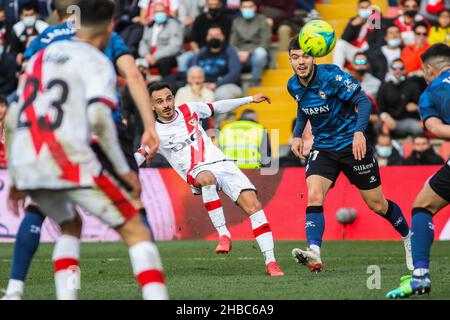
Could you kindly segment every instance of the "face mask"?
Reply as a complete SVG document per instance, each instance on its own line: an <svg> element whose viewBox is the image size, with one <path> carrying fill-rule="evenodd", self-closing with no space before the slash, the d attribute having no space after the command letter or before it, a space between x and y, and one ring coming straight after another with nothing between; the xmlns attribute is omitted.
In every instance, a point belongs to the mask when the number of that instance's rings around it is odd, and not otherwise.
<svg viewBox="0 0 450 320"><path fill-rule="evenodd" d="M243 9L242 8L241 13L244 18L244 19L249 20L254 18L256 14L255 11L256 10L250 9Z"/></svg>
<svg viewBox="0 0 450 320"><path fill-rule="evenodd" d="M418 12L415 10L408 10L404 12L405 15L412 18L416 16Z"/></svg>
<svg viewBox="0 0 450 320"><path fill-rule="evenodd" d="M31 27L35 24L36 20L36 17L34 16L31 16L23 18L23 20L22 20L26 27Z"/></svg>
<svg viewBox="0 0 450 320"><path fill-rule="evenodd" d="M362 76L366 74L368 71L368 70L363 69L360 69L356 70L357 73Z"/></svg>
<svg viewBox="0 0 450 320"><path fill-rule="evenodd" d="M207 42L207 46L210 48L214 49L218 49L222 47L222 41L219 39L216 38L212 39Z"/></svg>
<svg viewBox="0 0 450 320"><path fill-rule="evenodd" d="M221 12L221 9L208 9L208 13L213 17L211 18L216 18L220 16Z"/></svg>
<svg viewBox="0 0 450 320"><path fill-rule="evenodd" d="M399 39L389 39L387 42L388 46L391 47L398 48L401 44L401 40Z"/></svg>
<svg viewBox="0 0 450 320"><path fill-rule="evenodd" d="M392 154L392 147L386 146L376 146L376 150L378 155L383 158L389 158Z"/></svg>
<svg viewBox="0 0 450 320"><path fill-rule="evenodd" d="M166 13L162 12L157 12L159 13L155 13L154 17L154 21L158 24L163 24L167 21L167 17L168 18Z"/></svg>
<svg viewBox="0 0 450 320"><path fill-rule="evenodd" d="M368 19L372 13L371 9L359 9L358 13L361 18L364 19Z"/></svg>

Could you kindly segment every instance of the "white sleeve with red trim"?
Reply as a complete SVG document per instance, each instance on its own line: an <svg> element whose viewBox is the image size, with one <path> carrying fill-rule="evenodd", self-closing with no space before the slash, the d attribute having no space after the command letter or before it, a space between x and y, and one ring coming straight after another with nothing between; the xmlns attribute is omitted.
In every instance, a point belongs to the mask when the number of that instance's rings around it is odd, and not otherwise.
<svg viewBox="0 0 450 320"><path fill-rule="evenodd" d="M85 98L88 105L97 102L101 102L114 110L117 107L118 101L116 93L116 76L114 68L110 61L105 56L103 62L96 58L98 57L93 57L95 61L91 61L91 68L86 68L84 69L93 71L83 74L84 80Z"/></svg>
<svg viewBox="0 0 450 320"><path fill-rule="evenodd" d="M253 97L249 96L249 97L240 98L236 99L222 100L211 103L193 102L187 104L190 110L198 114L199 118L207 118L211 117L215 113L227 113L233 111L239 107L253 102Z"/></svg>

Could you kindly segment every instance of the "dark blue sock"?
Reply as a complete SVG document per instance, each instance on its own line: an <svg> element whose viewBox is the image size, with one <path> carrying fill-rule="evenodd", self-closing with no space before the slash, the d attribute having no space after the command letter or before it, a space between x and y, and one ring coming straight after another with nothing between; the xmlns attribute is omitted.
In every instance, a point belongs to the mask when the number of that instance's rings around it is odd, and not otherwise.
<svg viewBox="0 0 450 320"><path fill-rule="evenodd" d="M390 222L395 229L399 232L402 237L406 237L408 235L409 231L410 230L406 220L399 206L395 203L387 199L388 203L388 210L385 216L383 216L384 218Z"/></svg>
<svg viewBox="0 0 450 320"><path fill-rule="evenodd" d="M412 233L411 241L412 247L413 264L415 269L422 268L429 269L429 263L430 251L434 238L434 227L432 219L432 213L426 209L422 208L414 208L412 211L412 225L411 229Z"/></svg>
<svg viewBox="0 0 450 320"><path fill-rule="evenodd" d="M139 213L141 217L142 221L144 224L149 230L151 234L151 241L154 242L154 234L151 226L149 222L147 217L146 210L145 208L141 208L140 210L139 208Z"/></svg>
<svg viewBox="0 0 450 320"><path fill-rule="evenodd" d="M32 259L39 245L40 240L41 228L44 221L45 217L36 206L27 206L26 213L24 218L22 221L17 234L14 248L12 268L10 278L12 279L24 281L26 277Z"/></svg>
<svg viewBox="0 0 450 320"><path fill-rule="evenodd" d="M323 234L324 233L325 225L323 210L323 206L308 206L306 210L306 227L305 225L307 240L308 247L311 245L316 245L321 247Z"/></svg>

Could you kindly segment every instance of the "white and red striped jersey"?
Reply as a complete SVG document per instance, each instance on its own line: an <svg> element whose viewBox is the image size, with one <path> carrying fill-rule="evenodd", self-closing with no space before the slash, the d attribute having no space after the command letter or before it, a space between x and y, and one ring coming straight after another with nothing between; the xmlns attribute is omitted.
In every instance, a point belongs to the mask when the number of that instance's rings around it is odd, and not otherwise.
<svg viewBox="0 0 450 320"><path fill-rule="evenodd" d="M93 103L100 102L113 108L118 104L115 90L116 78L113 66L106 56L94 47L82 41L72 40L57 42L38 52L28 63L25 80L19 89L19 100L16 113L11 119L9 125L15 128L9 149L11 175L17 188L21 190L52 189L61 189L93 186L93 176L99 174L101 167L96 156L90 147L92 132L88 120L88 106Z"/></svg>
<svg viewBox="0 0 450 320"><path fill-rule="evenodd" d="M175 118L168 122L162 122L158 120L156 124L156 129L160 139L160 145L157 153L163 155L180 176L189 183L188 175L192 170L200 166L218 161L226 160L225 156L219 148L215 146L202 127L199 120L203 118L208 118L212 116L214 112L213 104L207 104L199 102L191 102L175 108Z"/></svg>

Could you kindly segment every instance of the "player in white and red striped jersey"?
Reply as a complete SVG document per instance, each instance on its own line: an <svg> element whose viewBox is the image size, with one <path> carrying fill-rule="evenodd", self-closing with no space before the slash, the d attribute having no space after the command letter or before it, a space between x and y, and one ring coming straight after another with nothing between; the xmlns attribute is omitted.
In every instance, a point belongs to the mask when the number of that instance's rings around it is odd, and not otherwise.
<svg viewBox="0 0 450 320"><path fill-rule="evenodd" d="M261 204L257 198L256 189L246 176L239 169L233 161L227 160L221 150L215 146L200 124L201 119L210 117L215 113L227 113L243 105L251 103L260 103L266 101L270 103L270 99L266 96L261 94L245 98L219 101L211 104L197 103L188 103L175 107L173 92L168 84L162 83L156 83L149 87L153 108L157 115L156 129L160 139L158 152L164 156L176 171L191 187L194 193L202 195L204 204L214 225L220 236L219 246L215 249L217 253L228 253L231 248L231 237L227 228L222 206L218 193L218 189L223 191L234 202L244 210L250 217L254 236L264 256L267 273L272 276L280 276L284 275L275 259L273 236Z"/></svg>
<svg viewBox="0 0 450 320"><path fill-rule="evenodd" d="M29 62L25 75L26 79L19 89L19 103L11 106L6 122L7 145L11 178L10 203L17 214L19 205L26 195L31 196L45 214L54 219L61 227L62 236L57 240L53 254L57 299L77 299L77 289L72 280L79 275L79 239L81 232L81 220L73 207L79 206L89 211L117 231L128 246L134 274L141 285L144 299L168 299L158 250L150 240L150 232L143 224L132 201L139 198L140 184L136 173L131 170L119 145L116 129L110 112L117 104L115 90L116 80L114 68L109 60L99 51L105 48L110 38L113 28L114 3L109 0L78 0L81 14L81 27L75 40L57 42L40 51ZM96 133L100 145L113 166L121 181L115 181L103 167L90 146L91 134Z"/></svg>

